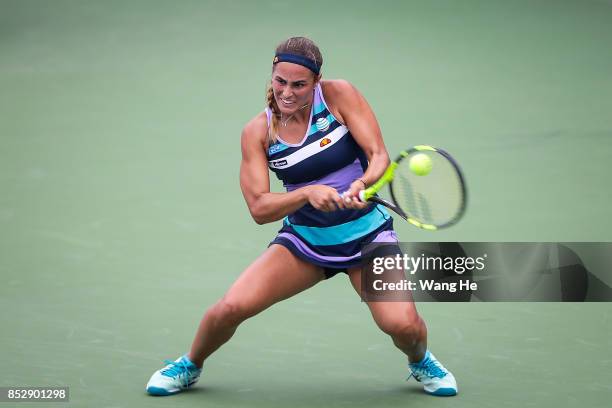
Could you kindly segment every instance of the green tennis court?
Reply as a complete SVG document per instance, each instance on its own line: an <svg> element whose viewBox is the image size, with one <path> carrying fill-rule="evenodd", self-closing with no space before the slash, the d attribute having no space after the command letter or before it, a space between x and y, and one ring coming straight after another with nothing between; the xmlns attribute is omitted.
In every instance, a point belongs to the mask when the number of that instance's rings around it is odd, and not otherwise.
<svg viewBox="0 0 612 408"><path fill-rule="evenodd" d="M301 1L0 1L0 325L1 386L70 386L70 407L198 406L231 407L344 407L607 406L612 392L612 308L609 303L423 303L418 307L429 327L429 346L457 378L461 394L451 399L429 398L409 375L404 357L378 328L344 275L328 280L244 323L235 337L208 361L196 389L170 398L148 398L143 387L153 372L188 349L203 311L220 297L242 270L265 249L281 224L256 225L250 217L238 185L241 127L262 109L275 44L292 35L307 35L318 43L324 55L323 78L345 78L360 89L376 112L390 154L417 143L444 147L462 164L470 191L468 214L457 226L434 234L395 222L402 241L612 241L611 198L612 114L612 1Z"/></svg>

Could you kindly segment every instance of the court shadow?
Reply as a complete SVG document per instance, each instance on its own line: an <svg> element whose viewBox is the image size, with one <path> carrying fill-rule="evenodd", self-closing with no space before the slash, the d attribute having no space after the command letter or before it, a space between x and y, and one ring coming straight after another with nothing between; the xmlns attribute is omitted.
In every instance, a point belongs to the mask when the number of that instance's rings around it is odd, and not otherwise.
<svg viewBox="0 0 612 408"><path fill-rule="evenodd" d="M259 407L308 407L317 406L332 407L349 405L355 407L396 407L407 403L433 399L425 394L420 384L411 381L393 386L380 386L382 388L364 387L358 383L317 384L309 386L305 384L287 384L279 385L271 383L263 388L260 384L252 389L241 389L230 386L199 386L176 396L189 405L196 404L203 404L207 406L232 407L246 406Z"/></svg>

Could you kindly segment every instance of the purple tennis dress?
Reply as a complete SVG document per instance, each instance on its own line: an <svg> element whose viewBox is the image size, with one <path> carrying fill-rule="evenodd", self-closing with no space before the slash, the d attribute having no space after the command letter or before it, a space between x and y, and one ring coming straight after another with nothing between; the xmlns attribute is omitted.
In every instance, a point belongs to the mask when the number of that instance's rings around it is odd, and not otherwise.
<svg viewBox="0 0 612 408"><path fill-rule="evenodd" d="M382 205L371 205L362 210L343 209L331 212L323 212L307 204L283 219L283 225L275 239L270 243L284 245L296 256L306 261L324 268L326 276L330 277L339 272L345 272L348 267L362 265L362 245L374 242L397 243L397 237L393 229L393 219ZM276 143L269 146L267 153L269 167L283 183L288 192L304 186L320 184L335 188L340 194L348 190L352 182L363 175L368 164L366 155L355 141L347 127L340 123L332 114L326 105L320 85L316 84L310 116L310 125L302 141L297 144L287 143L278 137ZM269 126L271 119L271 111L266 107L266 112Z"/></svg>

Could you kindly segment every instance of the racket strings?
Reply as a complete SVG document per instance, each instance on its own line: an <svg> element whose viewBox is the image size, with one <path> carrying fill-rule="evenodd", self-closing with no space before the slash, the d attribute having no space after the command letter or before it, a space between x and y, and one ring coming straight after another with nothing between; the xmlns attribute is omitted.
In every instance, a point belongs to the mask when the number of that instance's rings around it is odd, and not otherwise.
<svg viewBox="0 0 612 408"><path fill-rule="evenodd" d="M409 217L423 223L435 225L443 225L454 220L461 211L464 199L461 180L454 166L444 156L436 152L426 152L432 163L432 168L428 175L418 176L409 169L409 157L399 163L392 186L395 201Z"/></svg>

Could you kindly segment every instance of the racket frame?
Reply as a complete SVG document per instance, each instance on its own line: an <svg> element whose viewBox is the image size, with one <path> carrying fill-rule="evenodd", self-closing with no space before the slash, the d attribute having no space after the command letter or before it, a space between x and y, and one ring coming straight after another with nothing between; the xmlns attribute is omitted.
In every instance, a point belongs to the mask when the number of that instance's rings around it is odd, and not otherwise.
<svg viewBox="0 0 612 408"><path fill-rule="evenodd" d="M427 145L418 145L405 150L401 151L395 160L391 162L385 171L382 177L371 186L366 189L361 191L359 195L360 200L364 202L368 201L384 205L395 212L404 219L413 225L419 228L432 231L449 227L457 223L461 219L465 212L467 207L467 190L463 174L457 162L444 150ZM459 209L456 214L451 220L439 225L424 223L406 214L404 210L398 205L393 186L393 181L397 167L401 161L407 158L415 152L431 151L435 152L443 156L453 167L459 179L462 197ZM392 201L392 203L375 195L387 184L389 184Z"/></svg>

